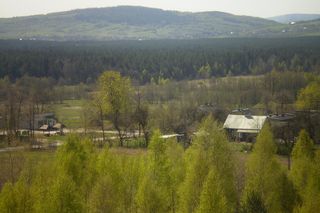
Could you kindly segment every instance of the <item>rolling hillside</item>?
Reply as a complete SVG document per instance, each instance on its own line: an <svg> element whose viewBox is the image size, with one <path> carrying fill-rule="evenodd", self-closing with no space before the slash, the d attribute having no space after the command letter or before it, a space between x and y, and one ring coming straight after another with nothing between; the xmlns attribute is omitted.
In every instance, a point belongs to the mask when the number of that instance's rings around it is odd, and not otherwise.
<svg viewBox="0 0 320 213"><path fill-rule="evenodd" d="M277 22L286 24L292 22L313 21L312 20L320 19L320 14L287 14L285 15L278 16L267 18L269 19Z"/></svg>
<svg viewBox="0 0 320 213"><path fill-rule="evenodd" d="M65 40L113 40L130 39L134 40L147 39L191 39L206 38L229 37L247 37L282 36L284 29L290 37L290 31L285 27L292 27L269 20L254 17L244 16L238 16L221 12L201 12L197 13L170 11L142 7L124 6L119 7L99 8L86 9L32 16L0 19L0 39L18 39ZM294 36L303 34L304 31L300 32L296 30L292 30ZM320 32L313 30L314 25L308 29L312 34Z"/></svg>

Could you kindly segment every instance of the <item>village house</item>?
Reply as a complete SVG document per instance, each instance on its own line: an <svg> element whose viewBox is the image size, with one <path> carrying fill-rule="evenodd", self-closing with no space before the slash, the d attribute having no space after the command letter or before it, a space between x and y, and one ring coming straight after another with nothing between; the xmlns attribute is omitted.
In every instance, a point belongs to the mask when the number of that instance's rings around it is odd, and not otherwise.
<svg viewBox="0 0 320 213"><path fill-rule="evenodd" d="M240 141L253 142L265 123L267 119L267 116L255 116L250 114L240 115L233 114L229 114L223 126L223 127L227 132L230 139L236 141Z"/></svg>

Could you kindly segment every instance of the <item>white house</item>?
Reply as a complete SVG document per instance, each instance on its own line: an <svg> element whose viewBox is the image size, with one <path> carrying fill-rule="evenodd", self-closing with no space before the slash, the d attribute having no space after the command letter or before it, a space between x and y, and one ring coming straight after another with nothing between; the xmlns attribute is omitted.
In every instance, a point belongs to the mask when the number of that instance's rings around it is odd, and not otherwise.
<svg viewBox="0 0 320 213"><path fill-rule="evenodd" d="M239 115L229 114L223 126L223 128L227 130L229 136L234 140L246 141L249 142L254 140L256 136L260 131L265 123L267 119L267 116L261 116L243 115Z"/></svg>

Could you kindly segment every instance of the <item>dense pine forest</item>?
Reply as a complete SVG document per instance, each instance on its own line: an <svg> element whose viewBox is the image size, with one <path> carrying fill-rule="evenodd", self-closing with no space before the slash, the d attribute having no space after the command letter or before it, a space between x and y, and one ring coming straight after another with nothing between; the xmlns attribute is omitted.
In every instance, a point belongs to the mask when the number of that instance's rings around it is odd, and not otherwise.
<svg viewBox="0 0 320 213"><path fill-rule="evenodd" d="M303 37L299 38L232 38L189 40L160 40L138 41L108 41L104 42L76 41L57 42L53 41L38 41L0 40L0 77L8 76L12 81L25 75L37 77L49 77L64 84L85 83L93 83L104 70L115 70L120 71L122 75L128 76L140 84L144 84L152 81L157 83L164 79L179 80L224 76L247 75L257 75L267 73L273 70L280 71L293 71L318 72L320 65L320 37Z"/></svg>

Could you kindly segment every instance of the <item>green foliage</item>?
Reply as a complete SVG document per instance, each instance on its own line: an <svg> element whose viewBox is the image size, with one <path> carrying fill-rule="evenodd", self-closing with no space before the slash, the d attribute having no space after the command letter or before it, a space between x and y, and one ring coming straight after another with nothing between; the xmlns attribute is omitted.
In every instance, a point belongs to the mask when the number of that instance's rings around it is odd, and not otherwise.
<svg viewBox="0 0 320 213"><path fill-rule="evenodd" d="M292 152L292 167L290 172L290 176L293 183L298 193L299 197L299 201L296 206L296 212L312 212L317 210L320 206L320 201L316 195L320 193L319 180L319 151L315 154L315 148L312 140L309 135L305 130L300 130L299 136L295 145Z"/></svg>
<svg viewBox="0 0 320 213"><path fill-rule="evenodd" d="M306 187L306 183L310 174L310 167L312 164L314 156L314 147L313 142L309 135L305 130L301 130L299 134L299 136L295 145L292 151L292 167L290 173L291 178L295 186L300 194L302 193L304 188Z"/></svg>
<svg viewBox="0 0 320 213"><path fill-rule="evenodd" d="M7 76L15 80L27 74L31 76L49 77L62 85L58 87L52 86L47 93L40 92L39 94L52 94L55 100L82 98L86 95L81 95L80 91L85 91L89 88L82 85L74 86L63 86L65 84L86 83L91 84L99 77L104 70L116 69L120 71L122 76L129 76L143 84L153 81L165 85L174 80L184 80L197 78L199 68L209 64L211 69L210 76L231 76L264 74L276 70L281 73L290 71L286 83L290 85L296 83L290 80L299 73L293 71L315 72L319 71L319 37L303 37L301 38L276 38L272 39L250 38L221 38L217 39L167 40L139 41L135 39L131 41L114 41L98 42L90 41L84 42L70 41L66 42L44 41L32 41L0 40L0 78ZM92 35L92 31L86 31ZM111 35L107 33L102 35Z"/></svg>
<svg viewBox="0 0 320 213"><path fill-rule="evenodd" d="M120 113L124 111L125 110L128 103L128 97L130 90L130 80L127 78L122 78L119 72L111 71L107 71L102 74L99 79L99 86L101 94L101 96L100 97L104 99L104 110L108 113Z"/></svg>
<svg viewBox="0 0 320 213"><path fill-rule="evenodd" d="M155 130L153 134L150 143L148 153L148 159L145 170L145 176L141 180L137 194L136 199L138 210L140 212L163 212L176 211L178 200L177 190L181 179L183 176L183 164L182 159L183 150L181 146L174 141L166 141L160 137L161 135L159 130Z"/></svg>
<svg viewBox="0 0 320 213"><path fill-rule="evenodd" d="M70 135L67 140L64 146L59 149L57 153L57 169L61 174L65 174L69 177L74 181L76 185L81 185L85 183L91 179L95 174L94 168L93 168L95 160L94 149L92 143L88 140L79 139L81 137L74 135Z"/></svg>
<svg viewBox="0 0 320 213"><path fill-rule="evenodd" d="M208 174L204 183L203 188L201 193L199 206L197 212L202 213L206 213L217 212L226 213L230 212L231 208L228 205L228 200L225 193L225 189L222 188L223 184L221 180L221 178L216 171L210 169L209 174Z"/></svg>
<svg viewBox="0 0 320 213"><path fill-rule="evenodd" d="M17 207L18 207L16 202L15 199L14 187L12 183L6 183L3 187L1 192L0 201L0 207L1 211L5 212L12 213L16 212Z"/></svg>
<svg viewBox="0 0 320 213"><path fill-rule="evenodd" d="M301 131L296 144L292 153L292 170L289 177L282 170L275 156L276 148L269 125L265 125L259 135L247 162L245 186L243 192L240 181L242 177L234 163L234 154L226 137L218 123L210 116L201 122L200 126L189 148L185 152L181 145L174 140L163 139L159 130L154 131L147 151L142 150L138 156L129 152L137 152L137 149L111 148L96 149L90 141L71 135L61 147L53 155L55 157L42 162L43 158L35 164L34 160L26 164L17 181L9 182L4 185L0 194L0 212L10 213L21 212L63 212L113 212L117 213L152 212L197 212L201 213L210 212L232 212L255 213L278 212L316 212L320 206L319 194L320 190L320 151L314 152L312 142L306 131ZM246 153L239 153L241 158L246 157ZM120 151L125 151L130 153L120 155ZM237 194L242 192L243 196L241 200Z"/></svg>
<svg viewBox="0 0 320 213"><path fill-rule="evenodd" d="M267 213L267 210L263 201L260 194L255 192L256 191L250 191L246 196L246 202L244 206L243 207L242 212L247 213Z"/></svg>
<svg viewBox="0 0 320 213"><path fill-rule="evenodd" d="M130 79L122 76L119 72L111 71L106 71L100 76L98 81L99 91L98 98L102 99L101 100L101 107L105 114L109 115L111 121L114 127L118 131L118 135L120 140L120 146L124 145L123 144L123 131L129 127L131 123L131 117L132 111L131 107L132 101L130 97L131 89L132 91Z"/></svg>
<svg viewBox="0 0 320 213"><path fill-rule="evenodd" d="M0 195L0 212L6 212L10 213L21 212L29 213L34 212L33 205L35 200L31 192L30 187L27 183L25 179L21 177L18 182L13 185L12 183L8 183L4 186Z"/></svg>
<svg viewBox="0 0 320 213"><path fill-rule="evenodd" d="M305 213L312 212L316 212L319 210L320 206L320 196L319 198L320 190L320 151L317 151L313 162L311 168L309 172L311 173L309 176L308 181L304 190L303 202L300 208L298 206L298 211L297 212Z"/></svg>
<svg viewBox="0 0 320 213"><path fill-rule="evenodd" d="M307 85L307 87L301 90L298 96L298 98L296 102L296 106L298 109L305 110L319 110L320 108L320 82L319 80L317 81L313 81Z"/></svg>
<svg viewBox="0 0 320 213"><path fill-rule="evenodd" d="M223 131L221 131L216 121L215 122L211 116L202 121L202 123L199 129L198 134L186 154L186 174L185 179L180 189L180 201L179 212L194 212L199 208L200 198L203 190L204 197L207 189L203 188L210 170L215 172L214 176L217 176L220 180L219 184L221 189L221 193L219 196L226 198L226 206L228 207L227 211L231 211L235 209L236 200L236 196L234 178L234 167L232 153L229 146L228 141ZM210 189L212 182L212 176L208 180L208 186ZM203 205L208 202L211 198L203 198ZM204 206L200 208L209 208Z"/></svg>
<svg viewBox="0 0 320 213"><path fill-rule="evenodd" d="M254 146L253 151L250 155L247 164L246 178L246 182L242 201L245 211L251 212L255 209L258 208L261 213L265 209L269 212L280 212L284 211L282 204L282 200L286 198L282 196L282 191L284 186L281 181L284 174L281 170L280 166L276 159L275 160L276 147L270 127L267 123L261 131L258 136L257 141Z"/></svg>
<svg viewBox="0 0 320 213"><path fill-rule="evenodd" d="M50 194L47 198L48 200L49 198L46 212L59 212L63 213L74 212L76 213L83 212L85 202L84 201L81 192L81 190L79 190L79 186L73 181L71 177L66 174L61 174L61 172L54 182L50 190Z"/></svg>
<svg viewBox="0 0 320 213"><path fill-rule="evenodd" d="M198 71L199 76L203 78L206 78L210 76L212 72L211 67L208 63L205 65L200 67Z"/></svg>

